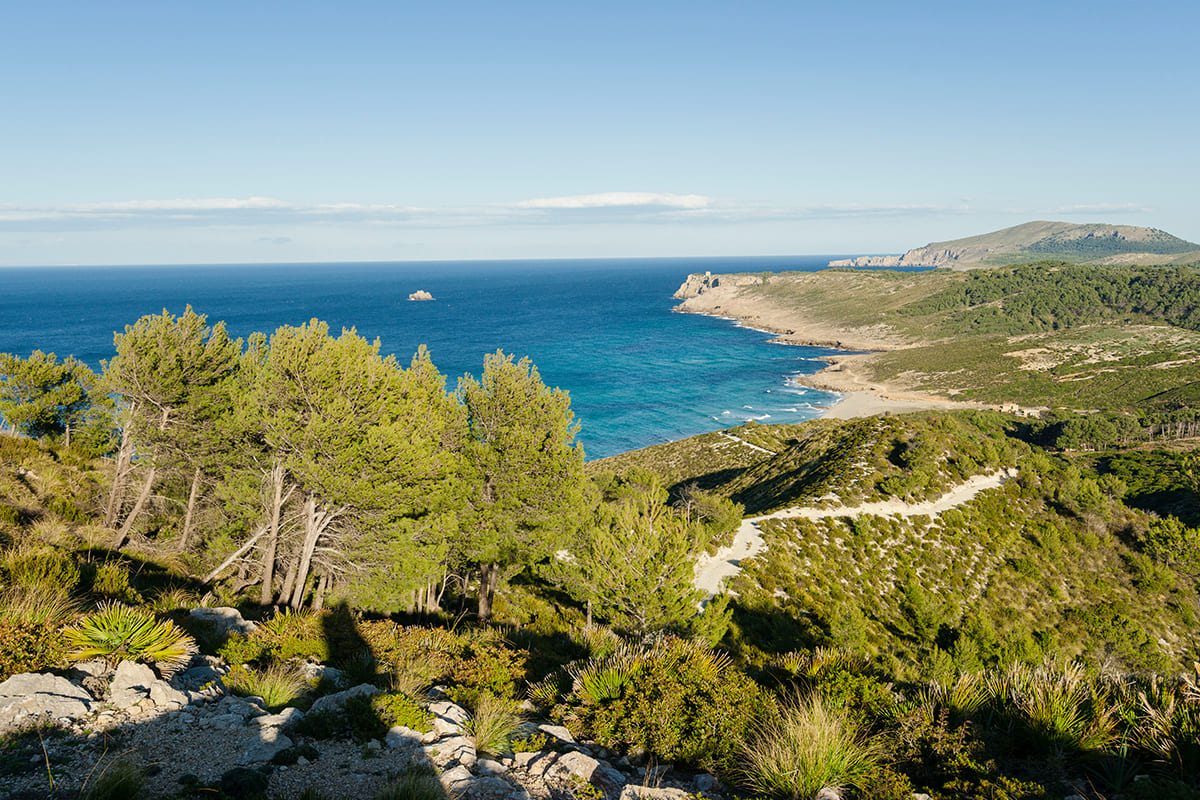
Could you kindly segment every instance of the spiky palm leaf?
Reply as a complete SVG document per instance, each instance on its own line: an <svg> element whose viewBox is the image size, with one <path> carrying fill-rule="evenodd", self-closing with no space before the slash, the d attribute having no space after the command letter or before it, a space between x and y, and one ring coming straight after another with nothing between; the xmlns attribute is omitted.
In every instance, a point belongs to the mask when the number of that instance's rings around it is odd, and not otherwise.
<svg viewBox="0 0 1200 800"><path fill-rule="evenodd" d="M113 667L122 660L133 660L153 663L165 678L187 663L198 650L193 639L169 621L158 621L151 613L112 602L101 603L97 612L87 617L76 626L65 630L64 634L72 649L67 653L70 658L80 661L103 657Z"/></svg>

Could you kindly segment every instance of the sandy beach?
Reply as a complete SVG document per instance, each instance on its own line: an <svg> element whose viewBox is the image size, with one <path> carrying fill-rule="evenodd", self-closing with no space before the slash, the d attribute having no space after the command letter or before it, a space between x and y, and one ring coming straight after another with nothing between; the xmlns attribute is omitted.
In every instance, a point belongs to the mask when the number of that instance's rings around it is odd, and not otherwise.
<svg viewBox="0 0 1200 800"><path fill-rule="evenodd" d="M817 373L797 378L802 385L838 393L843 398L822 414L825 418L842 419L930 410L981 409L991 406L952 400L948 398L883 384L870 378L867 365L873 353L913 345L883 325L860 327L838 326L814 321L805 315L803 309L790 308L759 296L748 298L742 295L741 286L760 281L759 276L721 275L717 286L704 285L703 276L691 276L674 296L682 301L676 311L722 317L756 329L776 334L774 341L783 344L831 347L854 352L827 357L828 366Z"/></svg>

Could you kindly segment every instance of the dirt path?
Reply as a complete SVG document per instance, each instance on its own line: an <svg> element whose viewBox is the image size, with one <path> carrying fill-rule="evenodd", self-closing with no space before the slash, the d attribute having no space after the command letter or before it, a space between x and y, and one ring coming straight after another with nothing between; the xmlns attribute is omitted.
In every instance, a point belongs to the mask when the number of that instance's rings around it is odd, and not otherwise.
<svg viewBox="0 0 1200 800"><path fill-rule="evenodd" d="M763 520L772 519L803 518L813 520L831 517L856 517L863 514L882 516L914 516L923 515L934 516L969 501L982 491L1000 486L1005 481L1017 475L1014 468L974 477L955 487L936 500L914 503L893 500L868 503L852 507L817 508L798 506L743 520L731 545L720 549L715 555L702 555L695 565L694 585L709 596L716 594L724 580L739 573L741 561L755 556L766 549L758 526Z"/></svg>

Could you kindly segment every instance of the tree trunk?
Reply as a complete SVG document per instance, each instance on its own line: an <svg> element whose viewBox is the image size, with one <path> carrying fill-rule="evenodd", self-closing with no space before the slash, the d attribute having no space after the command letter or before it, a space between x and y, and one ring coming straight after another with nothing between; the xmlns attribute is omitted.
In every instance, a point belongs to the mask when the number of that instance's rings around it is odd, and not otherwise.
<svg viewBox="0 0 1200 800"><path fill-rule="evenodd" d="M156 467L150 467L141 491L134 505L121 527L112 545L112 549L119 550L126 544L136 519L150 496L156 474Z"/></svg>
<svg viewBox="0 0 1200 800"><path fill-rule="evenodd" d="M110 528L115 526L117 517L120 511L121 501L124 491L124 483L130 469L132 457L132 443L130 439L131 424L126 424L122 431L122 435L118 453L118 457L106 508L104 526ZM136 404L130 409L136 409Z"/></svg>
<svg viewBox="0 0 1200 800"><path fill-rule="evenodd" d="M271 603L273 593L274 567L278 546L281 508L285 498L283 494L284 471L282 466L277 465L271 470L272 490L272 501L270 511L269 536L263 554L262 585L260 595L260 604L265 606Z"/></svg>
<svg viewBox="0 0 1200 800"><path fill-rule="evenodd" d="M194 471L182 530L179 549L186 552L190 544L190 538L195 505L198 499L201 475L202 474L198 466Z"/></svg>
<svg viewBox="0 0 1200 800"><path fill-rule="evenodd" d="M480 623L487 623L490 619L495 591L499 573L499 564L494 562L481 565L480 572L480 585L478 605L478 617Z"/></svg>
<svg viewBox="0 0 1200 800"><path fill-rule="evenodd" d="M323 571L320 575L314 595L312 607L314 611L320 611L323 607L324 597L328 589L328 574Z"/></svg>
<svg viewBox="0 0 1200 800"><path fill-rule="evenodd" d="M296 576L295 586L290 605L294 610L299 610L302 604L312 558L321 535L325 532L338 512L318 511L314 499L310 497L305 503L304 513L306 529L305 537L300 554L300 560Z"/></svg>
<svg viewBox="0 0 1200 800"><path fill-rule="evenodd" d="M263 528L257 531L246 543L211 572L203 579L202 583L210 583L221 572L252 547L255 542L267 531Z"/></svg>
<svg viewBox="0 0 1200 800"><path fill-rule="evenodd" d="M301 553L298 550L289 562L288 570L285 574L285 578L277 600L277 605L284 605L289 601L295 580L296 575L298 571Z"/></svg>

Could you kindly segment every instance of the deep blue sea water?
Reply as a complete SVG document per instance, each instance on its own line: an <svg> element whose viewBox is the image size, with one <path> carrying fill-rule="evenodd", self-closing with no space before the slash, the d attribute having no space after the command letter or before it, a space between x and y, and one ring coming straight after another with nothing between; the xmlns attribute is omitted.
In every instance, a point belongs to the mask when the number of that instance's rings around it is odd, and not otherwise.
<svg viewBox="0 0 1200 800"><path fill-rule="evenodd" d="M35 349L78 357L96 369L113 354L113 334L145 314L181 313L188 303L212 323L223 320L235 338L320 318L335 332L351 326L406 364L422 342L453 389L460 374L480 372L484 354L498 349L534 360L545 383L568 390L582 429L579 437L590 459L739 424L748 419L788 423L813 418L837 396L793 385L788 379L817 371L831 349L770 345L770 335L712 317L673 313L673 293L690 273L821 269L831 256L800 257L367 263L221 266L0 268L0 350L26 357ZM432 292L434 302L409 302L407 296L418 289Z"/></svg>

